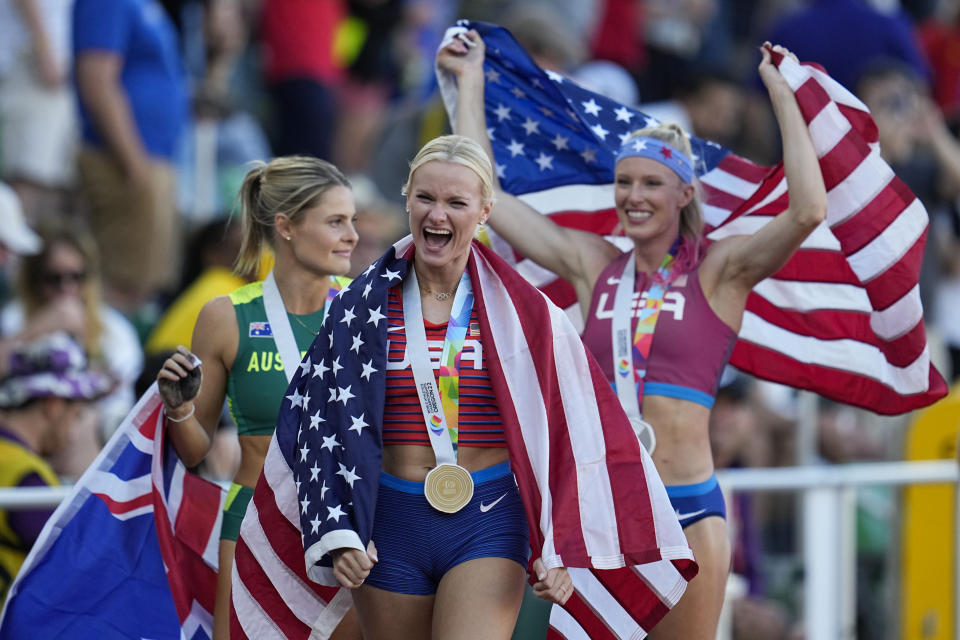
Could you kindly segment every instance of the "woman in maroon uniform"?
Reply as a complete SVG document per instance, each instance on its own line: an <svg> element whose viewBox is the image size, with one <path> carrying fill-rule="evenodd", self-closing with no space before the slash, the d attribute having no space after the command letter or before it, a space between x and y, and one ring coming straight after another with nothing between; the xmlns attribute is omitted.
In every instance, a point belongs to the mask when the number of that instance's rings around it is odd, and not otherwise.
<svg viewBox="0 0 960 640"><path fill-rule="evenodd" d="M748 294L757 283L777 271L826 216L826 191L814 147L791 88L771 60L772 51L790 55L785 49L764 45L759 71L769 93L782 135L786 177L790 187L790 206L753 235L729 237L708 245L702 241L702 221L688 135L677 125L665 124L640 130L624 143L616 159L614 193L617 216L626 236L632 240L635 248L627 254L600 236L561 227L517 199L498 190L490 225L522 254L573 284L585 319L584 341L605 370L641 440L648 446L701 569L678 604L650 634L658 638L714 639L731 557L722 495L716 481L708 436L708 422L718 381L740 329ZM463 32L438 54L438 64L454 74L458 82L457 132L487 144L484 104L483 42L475 31ZM644 306L660 309L637 321Z"/></svg>

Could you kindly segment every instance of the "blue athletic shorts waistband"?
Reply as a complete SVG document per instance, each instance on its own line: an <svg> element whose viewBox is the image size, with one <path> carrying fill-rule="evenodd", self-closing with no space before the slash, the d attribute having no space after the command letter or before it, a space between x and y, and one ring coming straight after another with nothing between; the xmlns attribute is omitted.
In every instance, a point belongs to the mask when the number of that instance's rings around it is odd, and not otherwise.
<svg viewBox="0 0 960 640"><path fill-rule="evenodd" d="M392 475L382 471L378 482L382 485L403 492L418 495L424 495L424 483L403 479ZM509 461L506 461L487 468L470 473L475 485L494 480L510 475L512 473Z"/></svg>
<svg viewBox="0 0 960 640"><path fill-rule="evenodd" d="M696 496L708 493L718 486L718 482L715 473L711 477L704 481L699 483L679 485L666 486L668 497L672 498Z"/></svg>

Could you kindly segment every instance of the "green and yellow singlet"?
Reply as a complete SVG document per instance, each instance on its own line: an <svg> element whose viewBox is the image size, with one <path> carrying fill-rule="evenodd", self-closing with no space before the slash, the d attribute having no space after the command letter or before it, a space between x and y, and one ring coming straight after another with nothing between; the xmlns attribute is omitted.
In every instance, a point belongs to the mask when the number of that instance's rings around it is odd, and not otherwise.
<svg viewBox="0 0 960 640"><path fill-rule="evenodd" d="M283 397L288 385L282 360L273 337L273 332L267 319L263 298L263 282L255 282L237 289L229 296L236 312L239 334L237 354L228 376L227 393L229 408L238 428L238 435L269 435L273 433ZM320 328L326 307L306 316L287 313L301 357L305 354ZM339 291L351 281L345 277L334 277L331 291Z"/></svg>

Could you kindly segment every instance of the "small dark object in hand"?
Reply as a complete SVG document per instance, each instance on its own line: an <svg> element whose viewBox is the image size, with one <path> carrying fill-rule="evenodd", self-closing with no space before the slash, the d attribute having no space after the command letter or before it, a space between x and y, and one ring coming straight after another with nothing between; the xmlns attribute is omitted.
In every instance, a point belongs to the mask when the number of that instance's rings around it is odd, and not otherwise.
<svg viewBox="0 0 960 640"><path fill-rule="evenodd" d="M178 407L184 403L193 399L198 393L201 382L201 369L200 361L194 357L194 368L188 371L186 376L175 382L159 378L158 383L162 395L166 398L169 406L174 407Z"/></svg>
<svg viewBox="0 0 960 640"><path fill-rule="evenodd" d="M201 382L201 372L199 362L192 370L188 371L187 376L179 380L178 385L180 394L184 402L191 400L196 396L199 390Z"/></svg>

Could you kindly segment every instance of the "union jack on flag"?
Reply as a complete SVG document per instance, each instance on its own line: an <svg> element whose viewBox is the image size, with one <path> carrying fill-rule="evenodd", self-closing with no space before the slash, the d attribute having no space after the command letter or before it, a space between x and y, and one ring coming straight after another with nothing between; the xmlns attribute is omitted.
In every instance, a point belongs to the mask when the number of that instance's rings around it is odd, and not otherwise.
<svg viewBox="0 0 960 640"><path fill-rule="evenodd" d="M762 378L817 392L823 396L885 414L898 414L930 404L946 394L946 383L930 362L917 283L929 223L924 207L879 155L877 128L864 104L821 70L775 55L777 65L794 91L811 134L828 191L828 217L778 273L758 284L749 298L731 364ZM540 69L505 29L481 22L459 21L457 29L476 29L485 41L485 106L487 130L495 156L495 168L502 187L561 225L605 235L624 249L632 247L618 227L612 192L614 159L620 146L632 131L657 123L653 118L585 89L557 73ZM707 239L752 233L788 206L788 196L782 165L767 167L754 164L715 143L692 137L694 169L703 189ZM491 230L491 245L581 325L572 286L518 254ZM456 88L455 79L438 69L439 84L449 114L455 114Z"/></svg>
<svg viewBox="0 0 960 640"><path fill-rule="evenodd" d="M219 486L187 471L164 438L162 403L155 383L134 407L95 460L48 521L15 580L0 619L0 639L45 638L92 638L115 640L134 638L201 640L211 638L221 512L225 491Z"/></svg>
<svg viewBox="0 0 960 640"><path fill-rule="evenodd" d="M272 329L269 322L249 322L249 337L259 337L272 338L273 336Z"/></svg>

